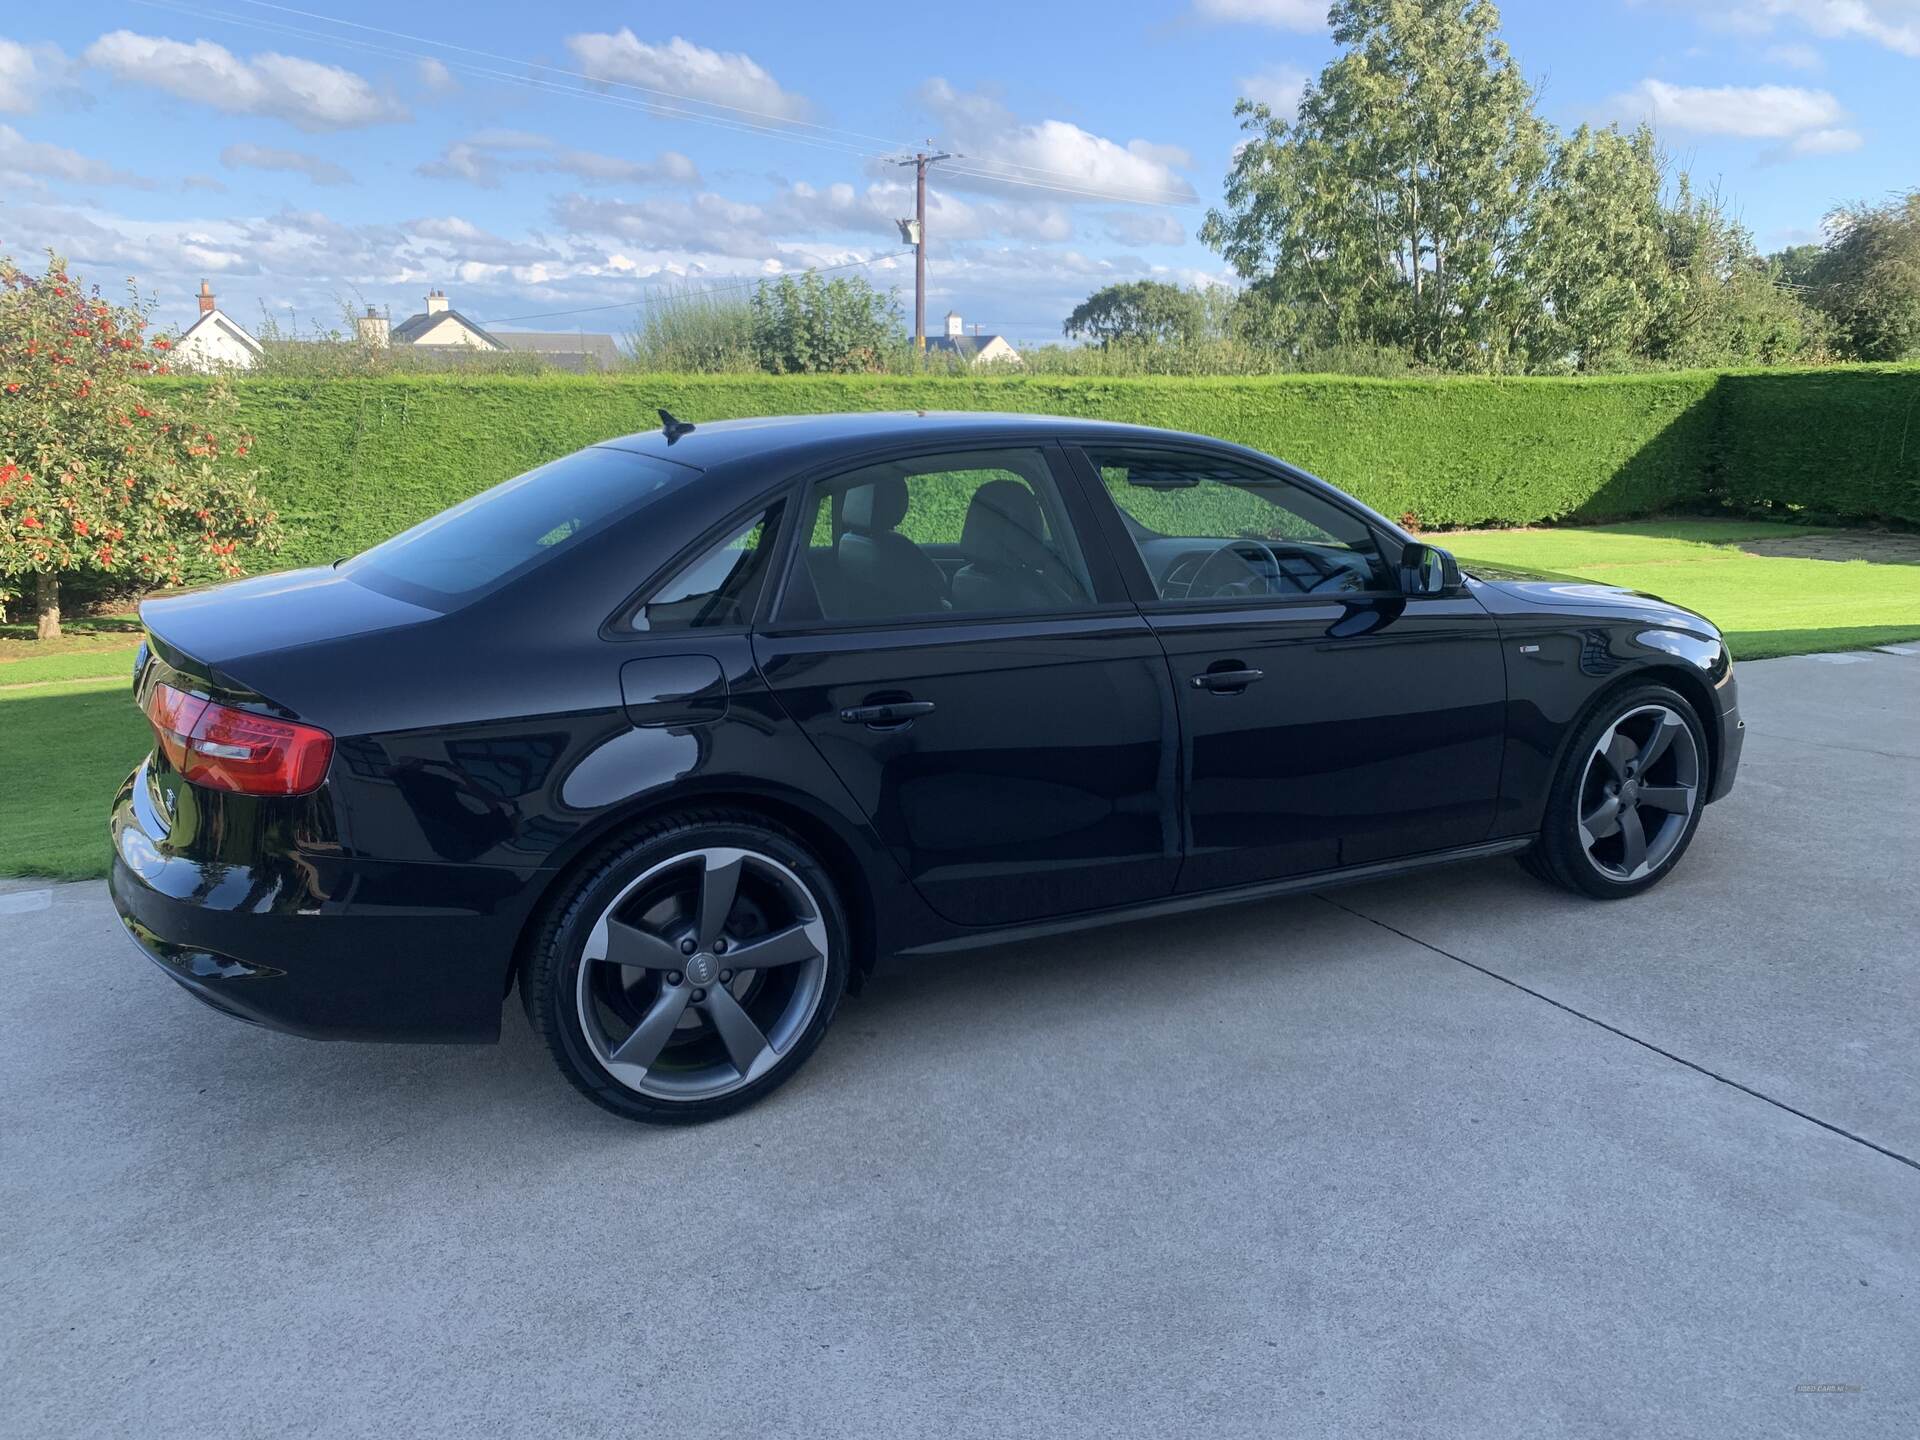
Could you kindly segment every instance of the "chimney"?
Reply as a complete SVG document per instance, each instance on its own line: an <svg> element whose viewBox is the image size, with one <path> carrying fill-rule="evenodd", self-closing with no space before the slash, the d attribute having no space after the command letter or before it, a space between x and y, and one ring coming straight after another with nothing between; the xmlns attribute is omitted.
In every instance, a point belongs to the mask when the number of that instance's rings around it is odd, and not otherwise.
<svg viewBox="0 0 1920 1440"><path fill-rule="evenodd" d="M434 315L446 312L449 307L447 297L443 291L437 289L430 291L426 299L426 314Z"/></svg>
<svg viewBox="0 0 1920 1440"><path fill-rule="evenodd" d="M390 347L390 321L378 312L374 306L368 305L364 316L355 320L359 341L370 348L384 349Z"/></svg>
<svg viewBox="0 0 1920 1440"><path fill-rule="evenodd" d="M964 327L962 318L957 311L949 311L945 318L945 333L948 338L958 338L964 336Z"/></svg>
<svg viewBox="0 0 1920 1440"><path fill-rule="evenodd" d="M208 282L203 279L198 296L199 313L204 316L213 312L216 307L215 298Z"/></svg>

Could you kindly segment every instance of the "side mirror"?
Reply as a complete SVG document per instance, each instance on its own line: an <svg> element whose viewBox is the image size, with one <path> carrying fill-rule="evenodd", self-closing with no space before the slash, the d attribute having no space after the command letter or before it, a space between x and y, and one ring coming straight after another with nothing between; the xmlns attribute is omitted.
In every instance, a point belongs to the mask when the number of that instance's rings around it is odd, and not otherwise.
<svg viewBox="0 0 1920 1440"><path fill-rule="evenodd" d="M1403 593L1410 596L1434 596L1446 594L1458 588L1462 582L1458 564L1452 554L1441 548L1413 541L1404 547L1400 556L1398 570L1399 584Z"/></svg>

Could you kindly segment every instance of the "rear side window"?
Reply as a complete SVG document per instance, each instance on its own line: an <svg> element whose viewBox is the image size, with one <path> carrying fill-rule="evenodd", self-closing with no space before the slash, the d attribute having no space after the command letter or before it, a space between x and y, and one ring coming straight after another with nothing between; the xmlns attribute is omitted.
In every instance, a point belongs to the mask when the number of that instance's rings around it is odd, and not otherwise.
<svg viewBox="0 0 1920 1440"><path fill-rule="evenodd" d="M746 524L682 568L658 588L635 612L630 627L643 632L743 627L751 620L770 563L780 507L776 506Z"/></svg>
<svg viewBox="0 0 1920 1440"><path fill-rule="evenodd" d="M782 603L782 622L885 622L910 618L1073 611L1094 605L1093 586L1046 455L1035 448L944 453L881 464L813 484L801 515L803 547Z"/></svg>
<svg viewBox="0 0 1920 1440"><path fill-rule="evenodd" d="M486 491L423 522L347 562L342 571L372 588L443 611L458 608L559 556L607 524L697 477L697 469L622 450L594 447L559 459Z"/></svg>

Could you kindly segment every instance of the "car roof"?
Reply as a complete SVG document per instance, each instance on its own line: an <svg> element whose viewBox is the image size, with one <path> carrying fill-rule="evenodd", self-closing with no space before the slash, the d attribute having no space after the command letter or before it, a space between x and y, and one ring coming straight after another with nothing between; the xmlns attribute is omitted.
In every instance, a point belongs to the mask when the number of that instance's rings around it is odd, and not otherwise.
<svg viewBox="0 0 1920 1440"><path fill-rule="evenodd" d="M973 443L988 437L1035 443L1049 439L1169 440L1220 445L1218 441L1145 426L1024 413L931 411L896 411L775 416L696 423L670 441L660 428L603 441L604 445L703 469L719 467L741 459L777 459L797 465L814 458L859 458L863 451L907 443Z"/></svg>

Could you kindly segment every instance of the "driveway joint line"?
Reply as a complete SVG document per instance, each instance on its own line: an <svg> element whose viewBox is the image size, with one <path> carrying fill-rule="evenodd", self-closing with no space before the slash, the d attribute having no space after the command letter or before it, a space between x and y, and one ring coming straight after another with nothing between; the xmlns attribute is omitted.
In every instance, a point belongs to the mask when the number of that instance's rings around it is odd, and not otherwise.
<svg viewBox="0 0 1920 1440"><path fill-rule="evenodd" d="M1318 897L1334 908L1379 927L1429 951L1460 964L1689 1069L1916 1170L1920 1170L1920 1161L1795 1107L1739 1081L1694 1062L1487 967L1406 932L1382 920L1358 911L1324 894Z"/></svg>

